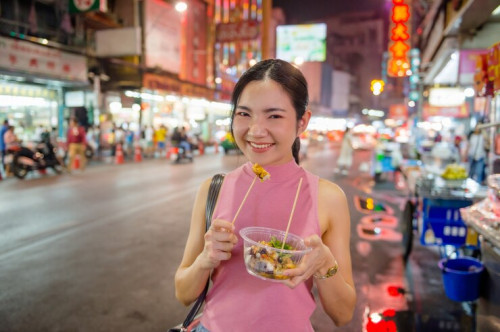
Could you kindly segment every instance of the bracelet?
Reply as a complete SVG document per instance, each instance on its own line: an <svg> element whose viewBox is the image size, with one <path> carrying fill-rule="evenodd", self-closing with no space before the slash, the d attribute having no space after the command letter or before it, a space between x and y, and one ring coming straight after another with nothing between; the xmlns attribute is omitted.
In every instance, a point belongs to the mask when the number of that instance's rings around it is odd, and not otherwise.
<svg viewBox="0 0 500 332"><path fill-rule="evenodd" d="M339 267L337 262L336 260L334 266L329 268L326 273L325 275L320 275L316 274L312 275L317 279L326 279L331 277L335 275L338 271Z"/></svg>

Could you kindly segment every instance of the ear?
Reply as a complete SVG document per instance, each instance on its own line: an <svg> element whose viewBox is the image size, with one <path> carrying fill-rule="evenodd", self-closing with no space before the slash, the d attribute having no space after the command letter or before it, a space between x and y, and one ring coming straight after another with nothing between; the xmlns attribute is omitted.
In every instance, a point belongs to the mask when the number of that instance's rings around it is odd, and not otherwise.
<svg viewBox="0 0 500 332"><path fill-rule="evenodd" d="M301 119L298 122L298 130L297 135L299 135L303 133L306 130L312 114L312 113L309 109L305 111L305 112Z"/></svg>

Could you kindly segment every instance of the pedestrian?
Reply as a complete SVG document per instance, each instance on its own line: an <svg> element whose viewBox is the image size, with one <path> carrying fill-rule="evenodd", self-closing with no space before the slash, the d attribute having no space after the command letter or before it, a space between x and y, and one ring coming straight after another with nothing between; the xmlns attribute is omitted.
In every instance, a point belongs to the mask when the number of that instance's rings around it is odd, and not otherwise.
<svg viewBox="0 0 500 332"><path fill-rule="evenodd" d="M127 153L128 152L124 149L125 137L125 131L122 125L118 126L114 125L114 144L112 150L112 155L116 157L116 150L118 145L120 145L123 153L126 157Z"/></svg>
<svg viewBox="0 0 500 332"><path fill-rule="evenodd" d="M161 124L159 128L155 131L156 149L156 153L159 157L165 154L167 132L167 130L164 124Z"/></svg>
<svg viewBox="0 0 500 332"><path fill-rule="evenodd" d="M69 125L67 133L67 145L69 160L67 167L68 172L71 173L74 163L75 158L78 154L80 162L80 168L83 172L85 170L86 162L85 150L86 148L86 135L84 127L79 125L75 118L70 118Z"/></svg>
<svg viewBox="0 0 500 332"><path fill-rule="evenodd" d="M4 164L4 159L6 152L6 146L4 140L4 136L7 131L9 127L9 123L7 119L5 119L3 123L2 127L0 127L0 144L1 162L3 166Z"/></svg>
<svg viewBox="0 0 500 332"><path fill-rule="evenodd" d="M343 325L351 321L357 297L353 283L350 250L350 217L346 197L340 187L307 171L299 166L299 135L306 129L312 113L307 109L308 99L307 81L299 70L287 62L275 59L260 61L245 72L235 86L232 97L231 131L239 148L249 161L226 175L219 196L209 230L205 233L205 206L210 180L206 180L201 186L194 204L191 225L182 261L175 275L176 296L184 305L193 302L201 292L210 275L213 284L207 295L201 325L196 331L289 331L314 331L309 318L316 307L311 290L315 282L323 308L336 325ZM243 242L239 235L240 229L250 226L261 226L285 230L300 179L304 180L300 189L293 218L289 231L305 239L305 244L312 249L296 268L282 272L291 278L272 283L247 274L243 259ZM255 183L233 225L231 221L255 175L252 170L253 163L261 164L270 175L270 180Z"/></svg>
<svg viewBox="0 0 500 332"><path fill-rule="evenodd" d="M146 126L144 132L146 145L145 156L148 157L154 157L154 129L150 126Z"/></svg>
<svg viewBox="0 0 500 332"><path fill-rule="evenodd" d="M473 179L479 183L483 182L485 170L485 160L486 156L485 145L485 140L481 130L477 125L469 137L468 148L468 153L467 153L469 164L469 177Z"/></svg>
<svg viewBox="0 0 500 332"><path fill-rule="evenodd" d="M92 154L96 154L96 156L99 156L99 147L98 128L94 125L90 125L87 131L86 136L86 140L88 147L92 150Z"/></svg>
<svg viewBox="0 0 500 332"><path fill-rule="evenodd" d="M339 157L337 161L337 168L335 171L336 173L340 173L344 175L348 174L352 164L353 160L353 152L352 135L349 127L346 127L342 140L340 150Z"/></svg>

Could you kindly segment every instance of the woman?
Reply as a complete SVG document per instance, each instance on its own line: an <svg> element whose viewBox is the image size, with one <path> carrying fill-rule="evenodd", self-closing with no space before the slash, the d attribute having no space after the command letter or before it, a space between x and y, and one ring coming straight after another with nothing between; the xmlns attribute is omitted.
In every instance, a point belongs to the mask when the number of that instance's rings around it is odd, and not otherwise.
<svg viewBox="0 0 500 332"><path fill-rule="evenodd" d="M342 140L339 157L337 163L338 169L336 169L337 174L339 172L344 175L347 175L352 164L353 157L352 135L348 126L345 130Z"/></svg>
<svg viewBox="0 0 500 332"><path fill-rule="evenodd" d="M306 109L308 101L307 83L300 71L288 63L280 60L264 60L249 69L236 84L232 98L231 130L237 144L250 162L227 174L220 192L210 229L205 234L204 215L210 178L203 183L196 198L184 256L175 276L176 296L185 305L192 303L202 291L211 272L213 284L207 296L201 326L195 331L313 331L310 319L316 305L310 288L315 280L324 310L339 327L351 321L356 299L349 248L350 218L346 197L338 186L306 171L298 166L299 136L307 127L312 112ZM265 281L249 275L246 271L242 255L243 242L239 237L239 230L249 226L260 226L285 230L287 225L295 194L300 178L304 179L289 231L304 238L307 246L312 248L297 268L287 271L290 280L279 282ZM255 183L233 225L232 220L255 175L252 171L253 162L262 165L271 175L269 180Z"/></svg>
<svg viewBox="0 0 500 332"><path fill-rule="evenodd" d="M484 179L485 169L485 161L487 154L485 148L485 140L480 127L476 126L474 130L471 134L469 140L468 150L469 172L469 177L475 180L479 183L482 183Z"/></svg>

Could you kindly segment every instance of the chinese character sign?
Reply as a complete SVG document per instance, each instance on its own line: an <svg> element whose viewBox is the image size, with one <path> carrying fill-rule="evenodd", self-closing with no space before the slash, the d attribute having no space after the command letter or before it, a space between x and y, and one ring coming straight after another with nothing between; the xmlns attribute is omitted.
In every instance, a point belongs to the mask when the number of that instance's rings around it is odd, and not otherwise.
<svg viewBox="0 0 500 332"><path fill-rule="evenodd" d="M387 67L387 72L389 76L396 77L403 77L411 74L409 58L408 53L411 48L410 41L410 24L409 20L410 16L410 7L406 2L409 0L392 0L393 6L391 13L390 36L388 51L389 49L389 55Z"/></svg>

